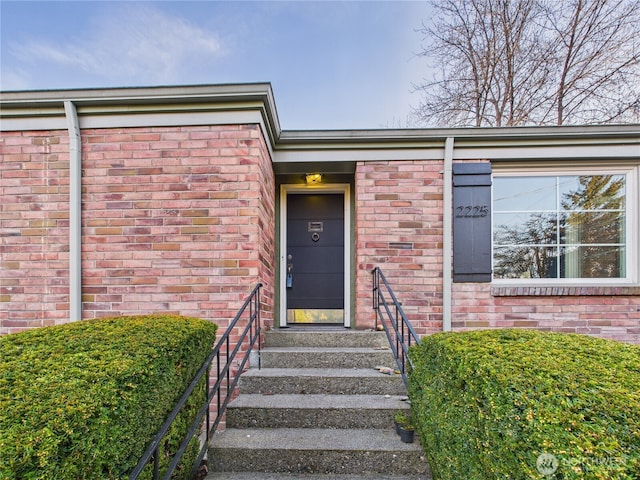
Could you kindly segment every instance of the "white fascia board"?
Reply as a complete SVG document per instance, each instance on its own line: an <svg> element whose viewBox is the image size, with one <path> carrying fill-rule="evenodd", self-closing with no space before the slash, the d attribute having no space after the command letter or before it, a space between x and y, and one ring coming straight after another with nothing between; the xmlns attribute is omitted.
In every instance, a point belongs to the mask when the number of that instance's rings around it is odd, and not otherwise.
<svg viewBox="0 0 640 480"><path fill-rule="evenodd" d="M113 114L99 115L84 115L80 117L80 123L81 129L106 128L149 127L156 127L202 125L227 125L250 124L263 124L262 117L258 111L244 111L242 112L196 112L174 113L137 113L126 115Z"/></svg>
<svg viewBox="0 0 640 480"><path fill-rule="evenodd" d="M623 124L618 125L558 126L528 127L479 127L457 128L401 129L346 130L299 131L292 130L284 131L280 137L279 145L294 144L301 145L338 143L373 142L396 143L421 142L444 142L446 138L455 138L457 142L469 143L476 142L487 144L535 142L549 143L554 140L564 142L576 139L583 142L585 138L615 137L620 138L625 137L638 138L640 134L640 124Z"/></svg>
<svg viewBox="0 0 640 480"><path fill-rule="evenodd" d="M4 116L0 118L0 132L23 131L36 131L49 130L53 131L60 130L67 130L67 120L64 114L60 116L38 116L28 117L24 116L16 117L6 117Z"/></svg>
<svg viewBox="0 0 640 480"><path fill-rule="evenodd" d="M422 148L392 149L376 148L360 149L332 149L328 150L324 149L306 150L276 150L273 159L274 163L346 162L363 161L389 161L412 160L441 160L444 156L444 146L441 148L434 148L428 149Z"/></svg>
<svg viewBox="0 0 640 480"><path fill-rule="evenodd" d="M492 161L547 160L612 159L640 159L640 144L602 144L600 145L568 146L540 146L500 147L468 148L457 146L454 155L454 160L475 159L487 159Z"/></svg>
<svg viewBox="0 0 640 480"><path fill-rule="evenodd" d="M185 102L200 102L204 100L208 102L258 99L262 99L270 106L275 106L271 85L267 83L246 84L206 85L158 87L130 87L50 90L16 91L0 92L0 105L7 108L13 108L28 105L33 108L39 105L57 105L70 99L78 106L95 105L127 105L148 103L149 104L163 104Z"/></svg>
<svg viewBox="0 0 640 480"><path fill-rule="evenodd" d="M499 146L480 146L456 145L453 154L453 160L474 160L478 159L496 161L553 160L610 159L640 159L640 143L606 143L598 144L594 142L587 145L527 145L503 147ZM432 146L422 148L413 146L406 148L386 148L382 146L378 148L322 148L298 150L292 149L283 150L277 149L274 158L274 163L309 162L395 161L402 160L442 160L444 156L444 144L441 148Z"/></svg>

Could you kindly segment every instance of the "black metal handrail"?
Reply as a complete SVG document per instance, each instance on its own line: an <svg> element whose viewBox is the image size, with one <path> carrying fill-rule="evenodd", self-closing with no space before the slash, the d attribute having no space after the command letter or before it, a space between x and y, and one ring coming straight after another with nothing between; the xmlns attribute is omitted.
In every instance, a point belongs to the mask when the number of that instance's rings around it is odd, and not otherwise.
<svg viewBox="0 0 640 480"><path fill-rule="evenodd" d="M410 345L420 343L419 338L411 324L407 318L401 305L388 283L380 268L376 267L372 270L373 280L373 308L376 312L376 329L378 329L379 320L386 334L399 371L406 386L408 386L407 371L406 367L408 362L411 368L413 365L408 353ZM390 301L387 301L385 294L389 297Z"/></svg>
<svg viewBox="0 0 640 480"><path fill-rule="evenodd" d="M153 460L154 464L153 479L159 480L159 451L162 440L186 403L189 397L200 381L206 376L206 400L200 408L197 415L166 470L162 479L168 480L178 465L188 445L196 433L205 424L206 440L202 442L198 455L192 467L189 479L194 477L207 451L210 439L222 419L228 404L231 400L231 394L236 386L252 351L257 343L258 359L258 368L262 367L260 363L261 308L260 297L261 282L253 290L209 355L167 419L148 446L138 463L129 476L129 480L136 480L148 463ZM249 308L249 319L236 345L230 350L230 334L245 312ZM236 362L235 375L231 379L231 366L248 335L248 346L241 361ZM216 415L212 423L210 405L216 397ZM215 384L211 386L212 365L215 360L216 365L215 372Z"/></svg>

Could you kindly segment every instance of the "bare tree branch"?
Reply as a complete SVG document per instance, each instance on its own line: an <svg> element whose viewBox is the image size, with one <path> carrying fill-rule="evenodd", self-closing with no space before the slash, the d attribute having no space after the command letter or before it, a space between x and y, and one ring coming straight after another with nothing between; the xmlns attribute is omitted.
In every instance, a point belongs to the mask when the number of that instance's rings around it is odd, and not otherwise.
<svg viewBox="0 0 640 480"><path fill-rule="evenodd" d="M435 76L414 85L415 90L422 92L423 98L414 113L420 123L441 126L489 126L637 122L640 103L640 0L431 0L435 15L432 23L424 24L419 31L427 43L420 55L430 60L437 67Z"/></svg>

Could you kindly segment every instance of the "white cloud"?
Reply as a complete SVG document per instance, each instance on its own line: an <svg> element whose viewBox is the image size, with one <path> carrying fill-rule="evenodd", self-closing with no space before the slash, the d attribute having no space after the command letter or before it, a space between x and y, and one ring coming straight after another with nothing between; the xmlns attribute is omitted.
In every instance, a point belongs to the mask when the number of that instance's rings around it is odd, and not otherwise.
<svg viewBox="0 0 640 480"><path fill-rule="evenodd" d="M201 61L208 61L225 53L216 35L199 27L186 19L169 15L157 9L148 6L117 4L116 10L94 21L94 25L83 30L83 34L69 41L55 43L51 40L32 39L20 44L12 44L12 53L26 63L42 63L79 69L86 73L108 80L133 84L148 83L155 84L173 82L182 76L185 70Z"/></svg>

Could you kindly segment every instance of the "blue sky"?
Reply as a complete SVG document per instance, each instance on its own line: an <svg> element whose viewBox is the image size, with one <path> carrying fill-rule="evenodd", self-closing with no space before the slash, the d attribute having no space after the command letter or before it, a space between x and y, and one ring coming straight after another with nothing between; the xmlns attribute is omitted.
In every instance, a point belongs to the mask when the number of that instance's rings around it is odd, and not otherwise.
<svg viewBox="0 0 640 480"><path fill-rule="evenodd" d="M429 15L428 2L384 1L294 1L227 1L137 2L121 1L45 2L0 0L0 90L17 90L100 87L272 82L281 125L285 129L307 129L378 128L406 126L411 108L419 102L418 93L412 93L412 82L417 83L428 75L425 59L417 56L423 39L416 30Z"/></svg>

